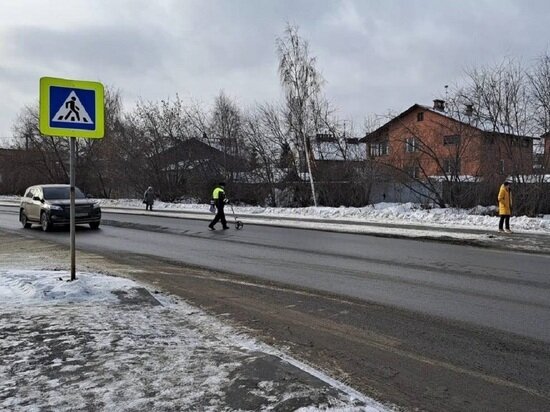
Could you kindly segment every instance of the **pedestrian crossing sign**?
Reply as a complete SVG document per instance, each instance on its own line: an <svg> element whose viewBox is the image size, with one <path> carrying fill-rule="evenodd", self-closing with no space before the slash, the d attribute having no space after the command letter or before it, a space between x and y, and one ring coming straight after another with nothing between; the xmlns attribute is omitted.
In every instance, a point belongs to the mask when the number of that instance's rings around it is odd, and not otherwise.
<svg viewBox="0 0 550 412"><path fill-rule="evenodd" d="M97 82L62 79L43 76L40 80L40 103L39 126L40 132L44 135L89 138L102 138L104 134L104 89L102 84Z"/></svg>

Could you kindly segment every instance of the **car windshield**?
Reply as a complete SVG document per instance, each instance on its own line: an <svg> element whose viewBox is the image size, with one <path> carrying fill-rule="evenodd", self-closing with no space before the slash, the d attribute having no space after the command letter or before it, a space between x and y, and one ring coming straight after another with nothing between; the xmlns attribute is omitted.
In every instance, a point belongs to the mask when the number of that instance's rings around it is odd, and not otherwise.
<svg viewBox="0 0 550 412"><path fill-rule="evenodd" d="M43 191L44 199L48 200L57 199L70 199L70 186L63 186L61 187L43 187ZM77 188L75 188L75 199L82 199L86 196Z"/></svg>

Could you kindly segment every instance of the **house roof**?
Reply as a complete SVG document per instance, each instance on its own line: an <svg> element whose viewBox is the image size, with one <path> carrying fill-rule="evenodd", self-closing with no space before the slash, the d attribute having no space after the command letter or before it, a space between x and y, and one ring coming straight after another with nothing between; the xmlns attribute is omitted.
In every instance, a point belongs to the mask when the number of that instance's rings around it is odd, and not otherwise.
<svg viewBox="0 0 550 412"><path fill-rule="evenodd" d="M537 137L516 135L500 132L484 130L478 127L462 121L451 116L444 112L435 109L429 106L421 105L416 103L378 128L364 137L365 141L371 138L375 138L385 131L396 122L418 109L430 112L462 125L479 131L486 134L497 136L522 137L532 139L537 139Z"/></svg>
<svg viewBox="0 0 550 412"><path fill-rule="evenodd" d="M187 163L192 163L198 161L203 161L214 162L222 165L226 164L238 170L248 170L248 165L246 160L229 154L225 154L221 151L196 138L190 138L177 144L163 152L159 156L161 160L168 168Z"/></svg>
<svg viewBox="0 0 550 412"><path fill-rule="evenodd" d="M165 150L160 156L170 162L175 161L204 159L207 158L213 160L218 160L223 157L223 153L211 146L195 138L191 138L177 143L176 145Z"/></svg>
<svg viewBox="0 0 550 412"><path fill-rule="evenodd" d="M367 134L364 138L365 140L369 140L369 138L375 138L388 129L388 128L399 120L402 119L418 109L430 112L451 120L458 123L468 126L481 131L481 129L463 122L452 117L443 112L436 110L431 107L415 103L407 109L384 124L377 129L372 132Z"/></svg>

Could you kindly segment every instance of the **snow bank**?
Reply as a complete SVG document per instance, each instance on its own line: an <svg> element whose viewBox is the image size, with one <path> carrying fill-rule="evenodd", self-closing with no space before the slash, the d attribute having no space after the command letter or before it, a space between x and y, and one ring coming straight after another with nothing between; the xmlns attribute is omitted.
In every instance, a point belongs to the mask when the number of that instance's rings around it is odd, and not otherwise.
<svg viewBox="0 0 550 412"><path fill-rule="evenodd" d="M66 272L52 271L4 270L0 270L0 300L5 303L13 305L52 304L84 302L90 301L110 303L118 301L112 291L128 291L137 285L133 282L126 279L93 273L79 273L77 280L68 283L69 277Z"/></svg>
<svg viewBox="0 0 550 412"><path fill-rule="evenodd" d="M434 207L428 210L419 204L409 203L379 203L362 207L323 207L281 208L250 206L235 206L234 210L239 215L252 215L268 217L301 219L302 218L336 220L385 224L429 225L439 227L494 230L499 225L495 206L478 206L471 209L445 208ZM544 232L550 234L550 221L549 217L533 218L523 216L511 217L511 224L514 231ZM155 210L160 211L202 212L208 213L209 205L194 203L170 203L157 201L154 206ZM103 207L118 207L144 209L142 201L134 199L97 199ZM19 200L14 196L0 196L0 200Z"/></svg>
<svg viewBox="0 0 550 412"><path fill-rule="evenodd" d="M252 215L282 218L308 218L356 222L404 224L415 225L428 225L440 227L446 227L494 230L498 225L499 218L495 215L496 207L492 206L488 207L478 206L471 209L445 208L436 207L429 209L424 209L421 205L412 203L380 203L359 208L353 207L322 207L282 208L246 206L235 206L234 210L239 215ZM520 216L511 218L511 224L515 231L529 231L550 233L550 219ZM208 213L209 205L205 204L197 204L169 203L157 201L154 206L155 210L188 211L203 212ZM133 199L122 199L116 200L102 199L98 201L105 207L143 208L141 201Z"/></svg>

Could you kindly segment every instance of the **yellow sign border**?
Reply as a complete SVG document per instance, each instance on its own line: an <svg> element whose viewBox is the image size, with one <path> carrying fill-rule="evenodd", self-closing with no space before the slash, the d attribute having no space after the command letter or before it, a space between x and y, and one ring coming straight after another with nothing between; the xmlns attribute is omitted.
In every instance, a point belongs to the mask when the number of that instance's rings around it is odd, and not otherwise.
<svg viewBox="0 0 550 412"><path fill-rule="evenodd" d="M102 84L98 82L65 79L49 77L42 77L40 80L39 115L39 129L42 134L52 136L90 138L103 138L104 134L104 88ZM92 90L95 92L95 130L72 129L68 128L50 127L50 86L55 86L75 89Z"/></svg>

